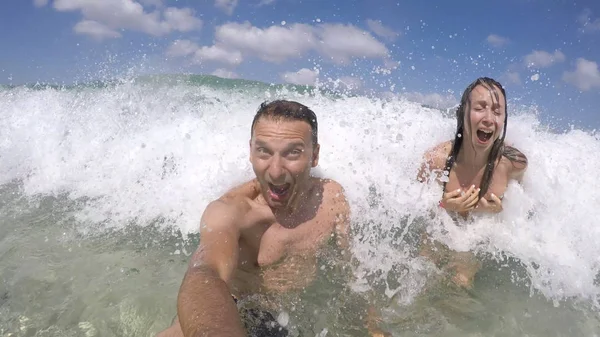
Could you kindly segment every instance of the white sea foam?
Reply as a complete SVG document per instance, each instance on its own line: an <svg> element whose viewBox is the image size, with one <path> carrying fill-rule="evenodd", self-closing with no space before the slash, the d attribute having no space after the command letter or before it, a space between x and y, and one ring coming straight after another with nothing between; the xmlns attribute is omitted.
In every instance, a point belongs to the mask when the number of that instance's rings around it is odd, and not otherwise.
<svg viewBox="0 0 600 337"><path fill-rule="evenodd" d="M278 96L259 88L249 91L183 84L129 83L114 87L61 90L33 90L22 88L0 91L0 184L20 179L26 195L67 193L72 198L90 198L85 209L77 214L82 231L97 222L119 227L131 221L144 224L158 217L168 218L184 232L196 231L203 206L227 189L252 177L248 156L249 127L254 113L261 101ZM528 155L529 167L522 185L511 184L505 196L504 212L497 216L485 216L467 227L457 227L443 214L430 223L437 235L455 250L473 249L492 254L505 254L522 262L528 270L533 289L552 299L559 300L569 297L595 303L600 292L594 281L600 269L600 229L598 225L600 196L596 174L600 169L600 141L596 134L575 130L560 134L552 133L540 124L534 110L511 104L507 140ZM440 195L439 186L425 186L416 182L415 177L422 154L430 147L453 136L455 121L436 110L398 99L377 100L364 97L330 98L318 95L310 97L282 91L280 97L298 100L314 109L319 117L321 158L317 173L338 180L346 189L358 230L356 254L362 266L358 273L387 272L406 262L415 270L421 267L401 243L413 226L420 225L418 219L428 218ZM388 294L416 289L423 282L416 276L397 289L389 285ZM377 204L373 204L373 195L378 195Z"/></svg>

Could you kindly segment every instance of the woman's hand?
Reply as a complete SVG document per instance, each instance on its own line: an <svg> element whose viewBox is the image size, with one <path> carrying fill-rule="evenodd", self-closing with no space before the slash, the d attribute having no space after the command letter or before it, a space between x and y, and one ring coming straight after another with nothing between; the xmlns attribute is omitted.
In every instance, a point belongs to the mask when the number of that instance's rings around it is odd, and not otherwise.
<svg viewBox="0 0 600 337"><path fill-rule="evenodd" d="M439 205L449 211L459 212L460 213L469 211L473 209L478 202L479 188L475 189L475 185L472 185L467 192L464 192L460 189L450 192L444 193L442 200Z"/></svg>
<svg viewBox="0 0 600 337"><path fill-rule="evenodd" d="M485 198L481 198L475 208L475 211L480 212L485 212L498 213L502 211L503 210L502 203L501 199L500 199L493 193L491 193L491 199L489 200Z"/></svg>

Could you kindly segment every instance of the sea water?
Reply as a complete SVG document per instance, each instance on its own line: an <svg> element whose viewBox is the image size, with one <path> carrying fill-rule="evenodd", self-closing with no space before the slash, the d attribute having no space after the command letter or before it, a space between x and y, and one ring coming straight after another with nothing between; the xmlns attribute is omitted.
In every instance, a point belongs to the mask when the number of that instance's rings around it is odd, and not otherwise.
<svg viewBox="0 0 600 337"><path fill-rule="evenodd" d="M253 177L247 153L251 121L260 102L277 98L294 99L312 108L318 115L321 159L313 174L338 180L344 187L352 210L353 268L343 282L335 278L335 261L322 261L320 278L306 291L293 298L285 298L273 315L296 336L363 336L364 306L369 303L380 311L383 326L398 336L600 336L600 236L597 177L600 167L600 140L595 132L573 129L558 133L541 123L535 108L510 104L506 141L526 154L530 163L522 184L511 183L505 194L502 214L479 216L468 224L457 224L436 207L441 187L417 183L416 176L423 152L438 143L452 138L455 125L454 115L395 97L382 98L334 94L302 88L203 76L156 76L70 87L21 86L0 88L0 336L151 336L169 326L176 313L176 296L190 254L197 246L199 218L206 204L233 186ZM483 264L470 291L445 284L442 273L418 254L418 237L423 230L456 251L473 251Z"/></svg>

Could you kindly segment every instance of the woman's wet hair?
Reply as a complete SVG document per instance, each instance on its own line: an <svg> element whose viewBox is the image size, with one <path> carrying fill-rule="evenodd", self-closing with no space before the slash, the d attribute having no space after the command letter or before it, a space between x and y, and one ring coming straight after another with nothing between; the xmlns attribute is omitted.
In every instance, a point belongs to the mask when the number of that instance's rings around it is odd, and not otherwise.
<svg viewBox="0 0 600 337"><path fill-rule="evenodd" d="M277 120L303 121L309 124L311 128L312 140L314 145L318 144L318 124L316 114L311 109L304 105L295 101L279 100L268 102L263 102L257 111L251 126L251 135L252 135L255 125L261 117Z"/></svg>
<svg viewBox="0 0 600 337"><path fill-rule="evenodd" d="M447 159L445 167L445 174L449 174L462 147L463 139L465 138L464 129L465 114L470 114L470 95L474 88L480 85L488 89L497 102L499 102L500 96L497 90L500 90L504 98L505 110L504 124L501 136L494 141L493 145L488 157L486 167L480 183L479 199L483 197L489 188L496 162L502 156L507 157L512 163L527 164L527 158L520 151L513 147L504 144L507 127L508 109L505 90L501 84L492 78L485 77L481 77L472 82L464 91L462 95L460 104L456 111L457 121L457 126L450 154ZM466 120L470 131L470 115ZM444 182L444 192L446 184Z"/></svg>

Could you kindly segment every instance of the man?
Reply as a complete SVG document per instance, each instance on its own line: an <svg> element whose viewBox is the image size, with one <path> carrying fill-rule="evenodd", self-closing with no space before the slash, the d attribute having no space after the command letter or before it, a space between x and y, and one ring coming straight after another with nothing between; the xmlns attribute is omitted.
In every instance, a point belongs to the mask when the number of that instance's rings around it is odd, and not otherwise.
<svg viewBox="0 0 600 337"><path fill-rule="evenodd" d="M279 293L303 288L312 280L317 268L317 253L333 235L344 250L349 246L347 236L349 209L342 187L336 181L311 177L310 170L319 163L319 147L317 135L317 119L313 111L298 102L280 100L261 105L254 118L251 129L250 158L256 178L249 182L235 188L207 206L201 218L200 243L190 262L179 292L177 306L178 316L172 327L162 332L159 336L187 336L234 337L247 335L236 305L237 298L258 293ZM273 328L274 319L267 314L268 324L262 327L261 336L286 336L284 327Z"/></svg>

